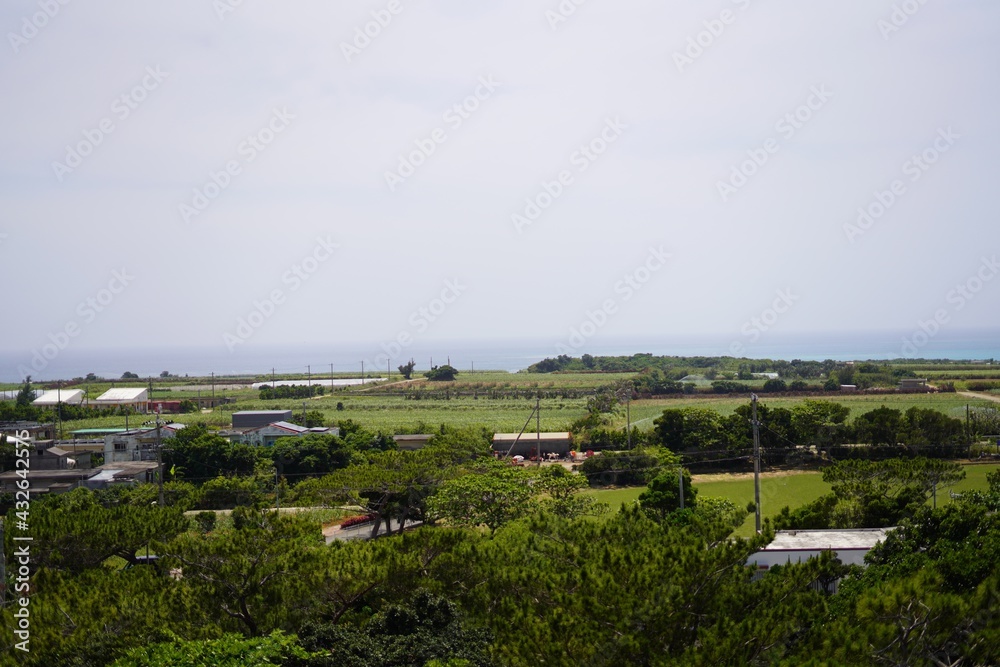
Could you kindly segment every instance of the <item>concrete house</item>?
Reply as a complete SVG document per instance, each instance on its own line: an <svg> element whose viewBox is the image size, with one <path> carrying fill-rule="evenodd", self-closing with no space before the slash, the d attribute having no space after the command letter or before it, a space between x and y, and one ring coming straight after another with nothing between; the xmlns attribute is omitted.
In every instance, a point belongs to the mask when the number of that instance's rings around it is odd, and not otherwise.
<svg viewBox="0 0 1000 667"><path fill-rule="evenodd" d="M107 435L104 440L104 450L105 464L141 461L156 461L157 429L146 427ZM180 429L184 428L184 424L167 424L160 427L160 438L161 442L175 436Z"/></svg>
<svg viewBox="0 0 1000 667"><path fill-rule="evenodd" d="M926 378L901 378L898 387L898 391L903 392L929 392L931 387L928 387Z"/></svg>
<svg viewBox="0 0 1000 667"><path fill-rule="evenodd" d="M339 435L339 428L318 427L308 428L284 421L280 421L244 431L237 437L239 442L260 446L272 446L278 438L287 437L300 437L311 434L326 434Z"/></svg>

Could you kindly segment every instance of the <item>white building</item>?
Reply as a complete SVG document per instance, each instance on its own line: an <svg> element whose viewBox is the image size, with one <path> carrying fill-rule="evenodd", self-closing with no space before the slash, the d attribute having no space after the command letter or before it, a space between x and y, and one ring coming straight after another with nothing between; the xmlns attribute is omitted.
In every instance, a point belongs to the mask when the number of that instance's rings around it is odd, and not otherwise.
<svg viewBox="0 0 1000 667"><path fill-rule="evenodd" d="M111 388L93 401L93 405L102 407L123 406L129 406L134 407L136 411L144 413L146 412L149 399L147 388Z"/></svg>
<svg viewBox="0 0 1000 667"><path fill-rule="evenodd" d="M79 389L59 389L46 391L31 403L37 407L54 407L59 404L74 405L82 405L84 398L84 391Z"/></svg>
<svg viewBox="0 0 1000 667"><path fill-rule="evenodd" d="M864 558L875 545L885 540L886 536L894 527L869 529L837 529L787 530L777 531L773 541L748 559L747 566L756 566L759 576L772 567L803 562L826 552L830 552L845 565L854 565L865 566Z"/></svg>

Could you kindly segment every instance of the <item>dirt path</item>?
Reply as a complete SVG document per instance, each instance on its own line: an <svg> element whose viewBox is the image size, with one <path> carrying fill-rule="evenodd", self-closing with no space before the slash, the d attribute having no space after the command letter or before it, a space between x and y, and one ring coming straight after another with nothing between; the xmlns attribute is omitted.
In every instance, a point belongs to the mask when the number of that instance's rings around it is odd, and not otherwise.
<svg viewBox="0 0 1000 667"><path fill-rule="evenodd" d="M741 480L753 478L753 473L726 473L704 474L696 474L692 475L692 483L698 483ZM761 478L775 478L819 472L814 470L781 470L777 471L761 472Z"/></svg>
<svg viewBox="0 0 1000 667"><path fill-rule="evenodd" d="M360 389L353 393L361 393L371 391L376 389L380 390L391 387L408 384L421 381L421 378L412 378L408 380L402 380Z"/></svg>
<svg viewBox="0 0 1000 667"><path fill-rule="evenodd" d="M967 391L956 392L968 397L986 400L994 402L1000 403L1000 396L993 395L989 394L979 393Z"/></svg>

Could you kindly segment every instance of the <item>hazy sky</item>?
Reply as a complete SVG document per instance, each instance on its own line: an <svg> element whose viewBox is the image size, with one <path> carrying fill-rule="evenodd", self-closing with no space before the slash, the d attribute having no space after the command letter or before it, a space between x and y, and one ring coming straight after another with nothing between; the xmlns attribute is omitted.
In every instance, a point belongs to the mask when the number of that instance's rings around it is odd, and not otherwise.
<svg viewBox="0 0 1000 667"><path fill-rule="evenodd" d="M21 354L66 341L77 350L121 346L216 346L221 354L277 344L361 341L534 338L577 351L606 338L713 335L750 343L771 334L895 329L992 327L998 324L1000 227L995 220L1000 129L997 123L1000 5L991 1L868 0L661 2L646 1L350 2L7 0L0 9L5 44L0 49L0 259L5 267L2 349Z"/></svg>

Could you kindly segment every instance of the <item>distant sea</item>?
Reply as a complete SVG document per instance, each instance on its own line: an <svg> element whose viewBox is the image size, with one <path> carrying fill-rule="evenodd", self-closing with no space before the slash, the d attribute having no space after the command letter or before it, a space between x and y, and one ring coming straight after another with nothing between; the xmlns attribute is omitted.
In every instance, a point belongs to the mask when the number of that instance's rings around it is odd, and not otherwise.
<svg viewBox="0 0 1000 667"><path fill-rule="evenodd" d="M416 342L403 350L390 349L391 359L380 343L337 343L274 347L246 345L231 353L222 343L216 347L85 349L70 346L47 360L42 350L0 351L0 382L20 382L26 369L38 381L83 377L92 372L101 377L120 378L126 370L145 378L167 371L176 376L239 375L277 374L329 375L331 362L336 373L361 373L363 359L365 375L385 375L388 364L395 375L397 366L413 357L418 372L448 362L460 370L502 370L515 372L545 358L559 355L557 344L568 345L567 340L522 340ZM933 337L915 335L915 331L778 335L770 332L755 342L747 338L677 337L618 339L595 338L572 350L572 355L612 356L642 353L682 356L735 356L792 360L854 360L912 358L968 360L1000 360L1000 330L940 331ZM739 354L734 354L734 342L743 345Z"/></svg>

